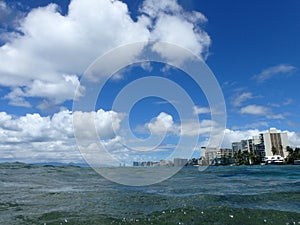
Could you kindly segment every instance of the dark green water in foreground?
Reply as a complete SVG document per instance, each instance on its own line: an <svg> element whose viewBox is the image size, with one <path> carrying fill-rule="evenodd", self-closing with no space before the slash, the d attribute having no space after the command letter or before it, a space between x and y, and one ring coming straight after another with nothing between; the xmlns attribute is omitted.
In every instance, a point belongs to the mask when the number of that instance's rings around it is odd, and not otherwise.
<svg viewBox="0 0 300 225"><path fill-rule="evenodd" d="M300 166L265 166L211 167L201 173L194 167L184 168L177 174L171 178L159 184L143 187L129 187L113 183L103 178L91 169L71 166L59 167L47 167L19 164L0 164L0 224L6 225L11 224L221 224L300 224Z"/></svg>

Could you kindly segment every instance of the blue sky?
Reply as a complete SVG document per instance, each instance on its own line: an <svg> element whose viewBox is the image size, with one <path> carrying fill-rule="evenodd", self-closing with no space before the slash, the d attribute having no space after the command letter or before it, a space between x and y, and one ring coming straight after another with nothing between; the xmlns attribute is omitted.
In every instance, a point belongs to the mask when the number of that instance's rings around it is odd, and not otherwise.
<svg viewBox="0 0 300 225"><path fill-rule="evenodd" d="M224 96L226 107L226 127L223 147L230 147L231 142L250 137L273 127L288 133L291 146L300 146L300 102L299 97L300 71L300 43L300 2L296 0L285 1L279 0L271 1L197 0L170 0L162 2L150 0L141 1L131 0L120 2L112 2L107 0L39 1L0 1L0 161L53 161L76 162L82 160L74 134L72 123L72 110L74 95L79 84L83 87L78 92L83 95L88 88L80 82L86 70L95 59L115 48L139 41L164 41L186 48L205 61L218 81ZM112 155L118 155L120 161L125 162L143 159L144 152L132 153L125 146L145 147L131 140L124 131L122 123L128 119L133 133L140 138L149 137L151 130L155 140L166 131L166 136L155 150L150 153L149 159L156 160L169 157L182 136L191 137L196 134L200 135L197 147L207 144L211 122L209 104L202 90L180 70L158 63L153 62L129 66L118 72L108 81L96 103L95 114L100 123L96 125L104 145ZM189 110L200 119L200 129L180 117L173 105L156 96L143 99L134 106L130 112L114 111L111 106L119 91L136 79L151 76L156 76L171 80L182 86L194 101L195 107ZM79 130L86 131L84 119L87 115L81 112ZM183 134L178 131L181 124L184 128Z"/></svg>

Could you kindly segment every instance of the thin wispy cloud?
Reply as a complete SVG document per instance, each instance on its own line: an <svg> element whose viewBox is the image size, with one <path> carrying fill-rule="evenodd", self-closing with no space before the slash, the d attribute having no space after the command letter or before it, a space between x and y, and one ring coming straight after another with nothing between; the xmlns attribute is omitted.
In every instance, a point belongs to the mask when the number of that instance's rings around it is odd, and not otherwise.
<svg viewBox="0 0 300 225"><path fill-rule="evenodd" d="M263 83L263 82L272 78L275 76L280 75L288 75L292 72L296 70L296 67L295 67L291 65L285 64L281 64L276 66L275 66L265 69L260 73L251 77L254 79L259 83Z"/></svg>
<svg viewBox="0 0 300 225"><path fill-rule="evenodd" d="M264 117L268 119L283 119L285 118L284 115L280 114L276 114L272 112L272 109L264 106L256 105L252 104L254 105L248 105L240 109L240 114L242 114L247 115L245 114L251 115L260 116Z"/></svg>
<svg viewBox="0 0 300 225"><path fill-rule="evenodd" d="M256 122L247 124L240 126L233 126L232 128L233 130L246 129L254 129L263 127L267 127L266 128L270 126L270 124L268 122L264 121L258 121Z"/></svg>
<svg viewBox="0 0 300 225"><path fill-rule="evenodd" d="M251 99L255 98L254 97L252 93L250 92L245 92L241 94L240 94L232 100L232 105L235 106L241 106L242 104L243 103L248 100Z"/></svg>
<svg viewBox="0 0 300 225"><path fill-rule="evenodd" d="M244 107L243 106L240 110L240 113L243 114L260 115L265 115L270 112L269 108L263 106L255 105L249 105Z"/></svg>
<svg viewBox="0 0 300 225"><path fill-rule="evenodd" d="M196 115L202 114L206 114L211 113L211 111L209 107L204 107L194 106L193 109L193 113Z"/></svg>
<svg viewBox="0 0 300 225"><path fill-rule="evenodd" d="M293 99L289 98L287 100L286 98L283 102L279 103L268 103L269 106L278 108L281 107L287 106L291 105L294 101Z"/></svg>

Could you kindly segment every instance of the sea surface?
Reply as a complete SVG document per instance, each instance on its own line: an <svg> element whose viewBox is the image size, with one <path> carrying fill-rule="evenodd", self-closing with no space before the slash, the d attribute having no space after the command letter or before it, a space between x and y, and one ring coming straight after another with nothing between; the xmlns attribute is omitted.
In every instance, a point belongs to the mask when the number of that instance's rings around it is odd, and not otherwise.
<svg viewBox="0 0 300 225"><path fill-rule="evenodd" d="M201 172L195 167L186 167L169 179L154 185L137 187L120 185L104 179L91 168L71 166L41 166L16 163L1 163L0 168L0 225L19 224L105 224L205 224L235 224L239 225L272 224L300 224L300 166L228 166L210 167Z"/></svg>

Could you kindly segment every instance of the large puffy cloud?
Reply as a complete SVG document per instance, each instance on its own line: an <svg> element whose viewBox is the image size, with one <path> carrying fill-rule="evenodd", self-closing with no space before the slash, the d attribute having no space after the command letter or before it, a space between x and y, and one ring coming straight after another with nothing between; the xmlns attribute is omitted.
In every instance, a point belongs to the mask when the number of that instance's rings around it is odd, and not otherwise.
<svg viewBox="0 0 300 225"><path fill-rule="evenodd" d="M44 117L36 113L18 117L8 114L4 112L0 112L0 158L3 160L19 160L32 162L53 160L56 161L81 161L82 159L80 153L77 149L77 144L74 136L73 125L73 116L77 117L81 123L77 124L79 130L77 134L85 137L89 135L90 130L88 130L91 117L95 121L94 125L96 126L99 136L107 139L103 143L112 148L113 144L118 138L114 134L114 130L113 129L118 130L122 115L112 111L105 111L101 109L96 112L75 112L73 113L67 110L56 113L51 117L47 116Z"/></svg>
<svg viewBox="0 0 300 225"><path fill-rule="evenodd" d="M153 41L164 41L187 49L202 58L206 58L211 41L209 35L201 29L200 25L207 21L206 17L202 14L198 12L185 12L182 7L172 0L161 1L151 0L145 0L141 12L148 14L151 19L151 28L152 30L150 38ZM183 54L186 53L175 48L159 44L155 44L152 49L159 53L173 63L178 64L182 63L187 55Z"/></svg>
<svg viewBox="0 0 300 225"><path fill-rule="evenodd" d="M6 96L14 104L15 97L40 97L49 99L58 104L65 100L73 99L74 91L78 85L78 77L93 60L111 49L117 46L136 41L147 41L149 33L146 27L146 23L142 19L135 23L130 17L127 7L124 3L117 1L112 2L107 0L100 1L96 0L82 1L84 0L75 0L70 3L68 16L61 15L57 6L53 4L40 8L34 9L26 16L18 29L24 34L12 39L0 48L0 55L1 59L0 66L0 85L12 87L12 94ZM16 91L15 87L22 87L22 91ZM21 105L22 101L18 101L17 105ZM53 86L60 86L58 89Z"/></svg>
<svg viewBox="0 0 300 225"><path fill-rule="evenodd" d="M0 52L0 86L10 88L10 92L1 97L9 100L11 105L44 109L50 106L62 104L65 100L72 100L76 89L80 84L80 77L89 64L98 57L118 46L141 41L164 41L183 46L204 59L210 44L210 38L199 26L207 20L201 13L193 12L185 12L181 6L174 0L161 1L145 0L141 7L140 14L135 21L131 17L126 4L120 1L100 0L71 0L67 15L62 15L58 6L54 4L33 9L19 20L19 15L13 17L14 23L9 15L14 12L8 9L6 5L0 1L0 12L5 12L1 18L1 24L8 23L15 28L14 32L1 31L0 36L1 41ZM4 112L0 114L0 150L1 158L38 159L64 159L73 161L81 157L77 150L72 125L72 114L68 111L62 111L51 116L44 117L38 114L29 114L25 116L17 117L9 115ZM114 135L114 130L118 130L122 115L114 112L99 111L91 113L79 112L74 113L82 119L80 125L82 129L79 134L88 138L90 130L83 129L91 117L96 118L96 129L101 137L107 138L102 145L115 151L127 152L118 143L119 137ZM170 130L178 128L169 115L159 117L149 128L154 132L160 132L161 125ZM155 50L162 54L160 46L156 45ZM39 98L41 102L31 101L31 98ZM84 87L81 87L79 92L84 95ZM119 57L128 57L128 53L126 52ZM177 58L182 56L176 55L171 56Z"/></svg>
<svg viewBox="0 0 300 225"><path fill-rule="evenodd" d="M146 125L153 135L154 134L164 134L170 132L174 132L174 124L173 117L166 113L162 112L153 120L155 121L146 124Z"/></svg>
<svg viewBox="0 0 300 225"><path fill-rule="evenodd" d="M289 142L289 145L292 147L300 147L300 133L293 132L287 131L288 138Z"/></svg>
<svg viewBox="0 0 300 225"><path fill-rule="evenodd" d="M148 128L153 135L165 135L163 134L170 135L185 136L189 137L202 136L207 137L211 133L213 128L215 129L215 132L222 133L222 129L215 121L207 119L196 121L198 120L187 119L180 122L182 123L175 123L172 116L166 113L162 112L150 122L145 124L144 127ZM194 112L199 114L206 113L211 110L207 108L201 108L195 107ZM146 131L139 126L136 131L142 133Z"/></svg>
<svg viewBox="0 0 300 225"><path fill-rule="evenodd" d="M54 161L70 162L71 161L76 162L81 161L80 154L76 149L73 132L71 115L69 111L62 111L50 117L43 117L37 113L33 114L28 114L24 116L18 117L10 115L4 112L0 112L0 157L2 161L15 161L17 160L27 162Z"/></svg>
<svg viewBox="0 0 300 225"><path fill-rule="evenodd" d="M101 109L96 112L74 112L74 125L76 137L80 140L88 140L86 139L94 140L99 138L104 139L111 139L116 136L115 132L120 128L120 123L122 119L122 114L119 114L113 111L105 111Z"/></svg>
<svg viewBox="0 0 300 225"><path fill-rule="evenodd" d="M205 22L206 18L202 14L194 12L190 13L185 12L175 0L161 1L145 0L141 12L136 21L131 18L126 4L120 1L100 0L74 0L70 3L67 15L62 15L59 11L59 7L54 4L33 9L20 22L15 33L4 32L0 35L9 37L6 43L0 47L0 86L11 87L11 92L5 96L12 105L30 107L27 97L37 97L45 99L53 104L60 104L66 100L72 99L76 88L79 84L79 77L91 62L108 51L118 46L139 41L165 41L179 45L189 49L200 56L205 55L210 42L209 36L198 26L200 22Z"/></svg>

